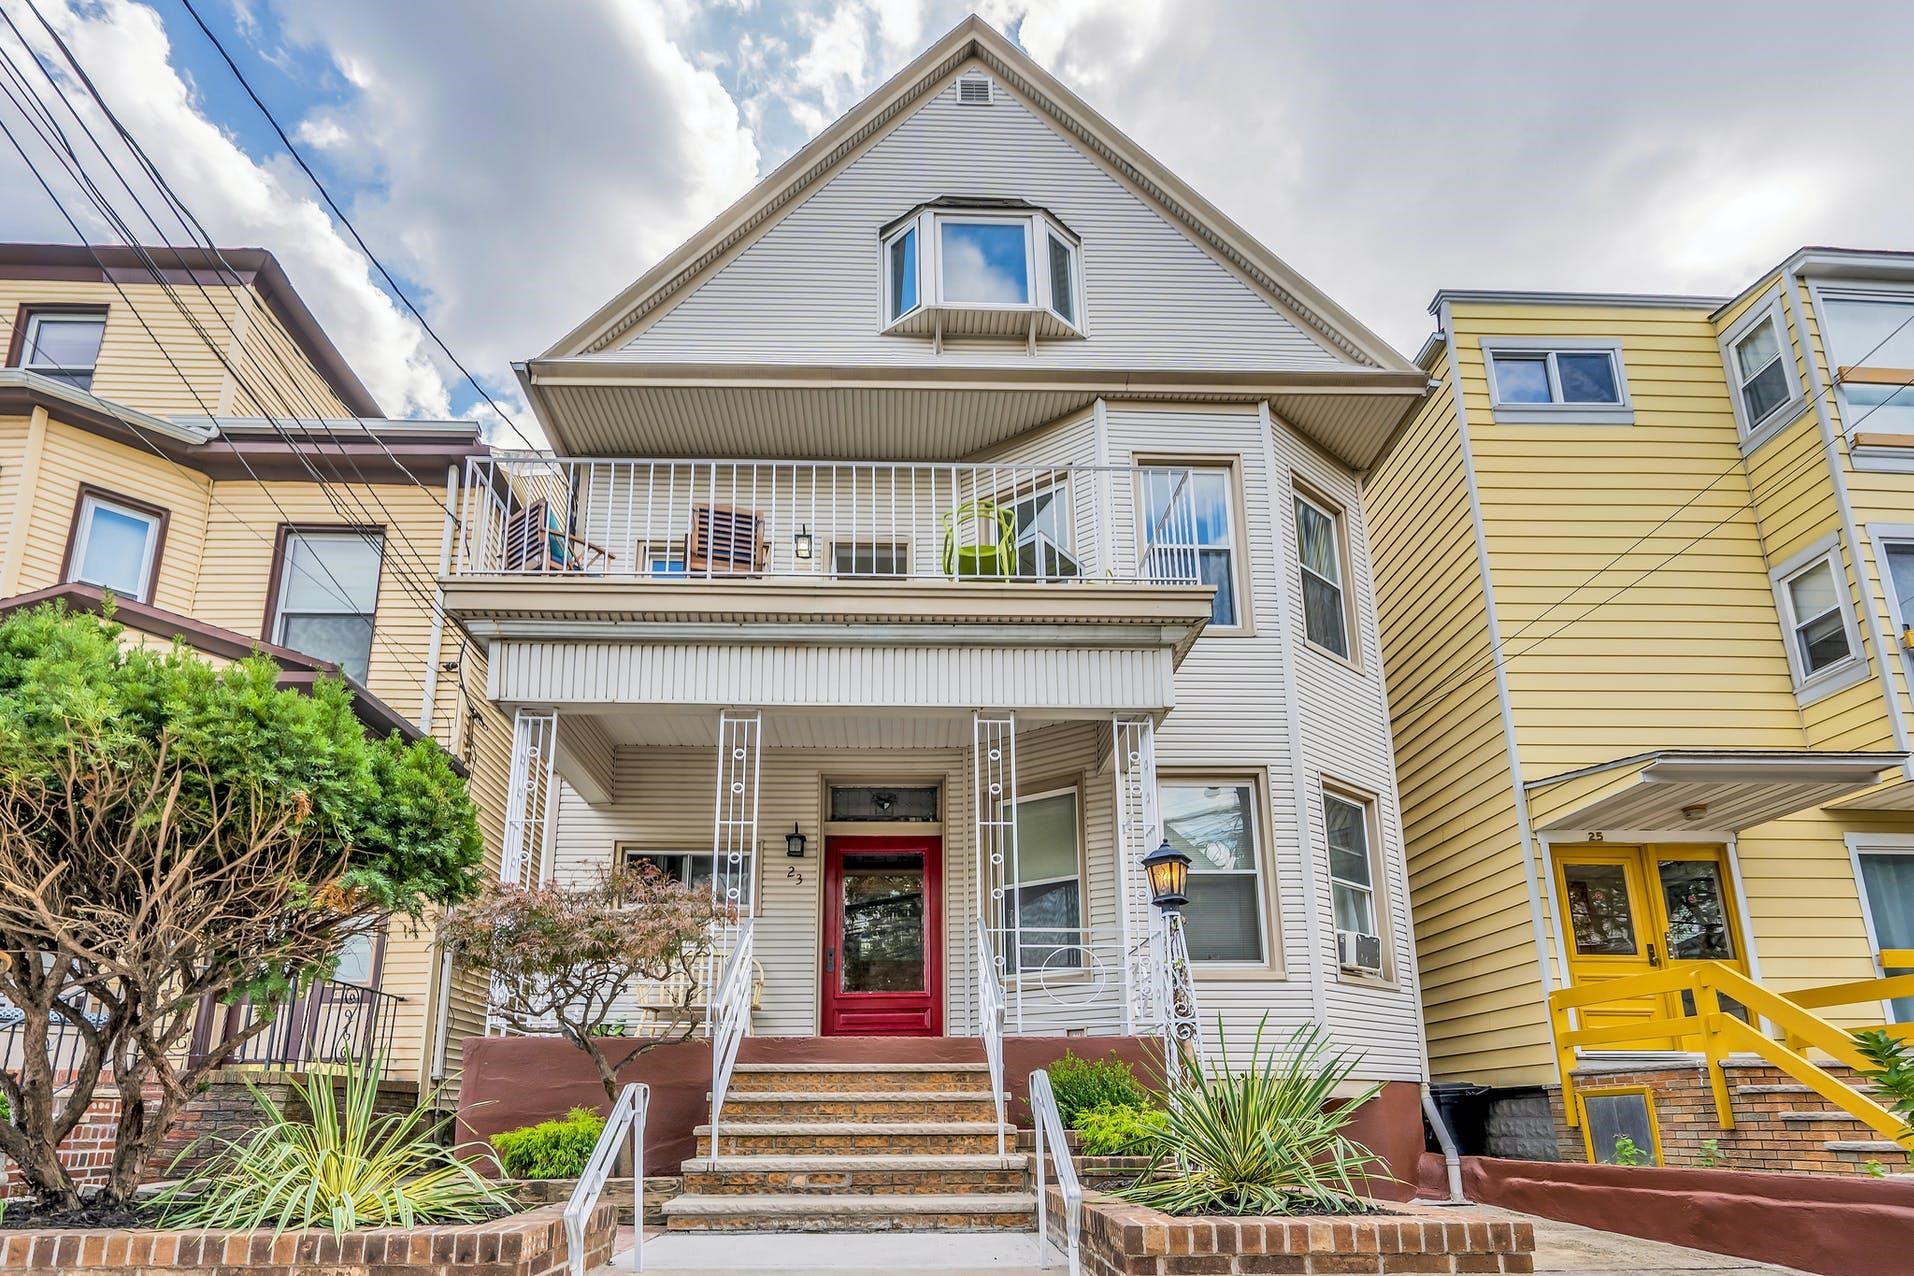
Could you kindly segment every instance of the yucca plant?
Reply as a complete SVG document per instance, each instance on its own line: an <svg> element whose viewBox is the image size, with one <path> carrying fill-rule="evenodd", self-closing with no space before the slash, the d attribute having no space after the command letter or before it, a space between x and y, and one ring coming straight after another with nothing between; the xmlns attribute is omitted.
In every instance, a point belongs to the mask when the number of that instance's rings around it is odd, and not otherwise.
<svg viewBox="0 0 1914 1276"><path fill-rule="evenodd" d="M376 1114L379 1068L354 1063L340 1074L309 1074L300 1090L309 1117L297 1119L248 1081L262 1116L262 1127L245 1137L227 1140L201 1168L158 1196L162 1227L252 1229L270 1226L276 1231L326 1226L336 1233L362 1228L482 1220L513 1207L510 1196L436 1141L429 1106L401 1114ZM344 1093L342 1103L334 1090L337 1075Z"/></svg>
<svg viewBox="0 0 1914 1276"><path fill-rule="evenodd" d="M1135 1183L1115 1195L1175 1215L1280 1215L1298 1213L1360 1213L1367 1208L1357 1194L1358 1179L1378 1176L1380 1158L1344 1133L1356 1111L1381 1091L1374 1085L1351 1099L1336 1100L1335 1092L1359 1064L1359 1057L1331 1051L1327 1035L1313 1023L1300 1026L1279 1050L1265 1050L1266 1016L1257 1030L1246 1066L1234 1067L1225 1046L1220 1046L1216 1062L1207 1070L1190 1060L1170 1089L1167 1122L1153 1142L1153 1166ZM1226 1040L1219 1021L1217 1040Z"/></svg>

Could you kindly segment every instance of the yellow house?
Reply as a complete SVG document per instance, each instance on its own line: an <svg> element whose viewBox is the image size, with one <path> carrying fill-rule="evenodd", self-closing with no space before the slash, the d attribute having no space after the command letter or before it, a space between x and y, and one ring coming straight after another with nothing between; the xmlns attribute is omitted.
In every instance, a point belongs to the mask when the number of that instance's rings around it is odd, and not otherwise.
<svg viewBox="0 0 1914 1276"><path fill-rule="evenodd" d="M1802 249L1733 298L1445 291L1431 305L1440 327L1419 354L1432 393L1366 483L1433 1078L1499 1088L1559 1085L1566 1060L1615 1068L1680 1058L1697 1043L1667 1025L1695 1013L1694 963L1714 961L1844 1027L1914 1017L1914 1000L1894 1011L1877 993L1810 995L1803 990L1880 976L1882 952L1914 947L1914 785L1909 784L1909 620L1914 620L1914 342L1914 255ZM1607 998L1601 984L1660 973L1681 989ZM1600 1043L1565 1052L1551 1030L1550 993L1562 1027L1595 1030Z"/></svg>
<svg viewBox="0 0 1914 1276"><path fill-rule="evenodd" d="M54 598L94 610L109 590L131 641L168 642L179 637L218 661L262 648L280 660L291 685L334 671L352 680L369 729L436 736L479 775L503 776L505 762L485 766L485 751L509 748L509 727L486 726L491 709L464 689L483 685L483 669L465 664L457 629L444 625L435 583L456 476L468 458L487 452L471 422L387 420L267 252L0 244L0 561L0 611ZM381 938L353 944L336 975L244 1048L243 1060L296 1065L346 1049L386 1051L389 1075L414 1079L433 1071L436 1018L475 1025L483 990L455 989L444 1007L429 934L396 925ZM255 1012L218 1008L199 1024L200 1044ZM503 797L476 781L494 847Z"/></svg>

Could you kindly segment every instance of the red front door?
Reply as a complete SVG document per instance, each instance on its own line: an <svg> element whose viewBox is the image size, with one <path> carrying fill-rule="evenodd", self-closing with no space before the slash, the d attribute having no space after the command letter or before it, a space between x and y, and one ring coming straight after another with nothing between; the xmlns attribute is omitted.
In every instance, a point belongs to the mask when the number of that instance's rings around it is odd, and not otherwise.
<svg viewBox="0 0 1914 1276"><path fill-rule="evenodd" d="M828 837L825 849L821 1021L822 1035L941 1036L941 839L933 837L895 836Z"/></svg>

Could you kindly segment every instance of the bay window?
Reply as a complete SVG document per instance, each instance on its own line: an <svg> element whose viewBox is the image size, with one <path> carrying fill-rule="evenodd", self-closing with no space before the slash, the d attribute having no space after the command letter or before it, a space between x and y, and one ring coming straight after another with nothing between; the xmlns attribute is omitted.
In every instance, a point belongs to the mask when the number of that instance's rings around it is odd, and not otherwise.
<svg viewBox="0 0 1914 1276"><path fill-rule="evenodd" d="M979 201L938 200L914 210L882 232L883 325L887 332L910 335L943 334L1056 337L1081 336L1080 243L1056 218L1019 200Z"/></svg>

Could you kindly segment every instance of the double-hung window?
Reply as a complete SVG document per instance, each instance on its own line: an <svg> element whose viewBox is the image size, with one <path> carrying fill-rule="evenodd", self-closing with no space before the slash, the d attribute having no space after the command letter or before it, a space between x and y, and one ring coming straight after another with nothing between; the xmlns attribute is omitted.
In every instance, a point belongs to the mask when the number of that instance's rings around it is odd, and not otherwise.
<svg viewBox="0 0 1914 1276"><path fill-rule="evenodd" d="M99 586L122 598L149 603L164 532L165 511L139 502L82 488L75 515L65 579Z"/></svg>
<svg viewBox="0 0 1914 1276"><path fill-rule="evenodd" d="M649 850L621 845L618 849L618 861L626 868L651 867L662 873L667 880L699 890L710 890L712 886L714 855L708 851ZM755 854L747 851L737 874L741 908L748 912L752 909L754 900Z"/></svg>
<svg viewBox="0 0 1914 1276"><path fill-rule="evenodd" d="M1375 937L1380 934L1374 866L1370 834L1370 806L1366 803L1325 790L1322 794L1334 918L1337 929Z"/></svg>
<svg viewBox="0 0 1914 1276"><path fill-rule="evenodd" d="M1914 292L1843 292L1821 295L1819 306L1837 376L1845 432L1914 435L1914 344Z"/></svg>
<svg viewBox="0 0 1914 1276"><path fill-rule="evenodd" d="M1006 964L1009 972L1071 970L1082 967L1082 895L1078 793L1071 788L1022 797L1015 807L1016 856L1014 889L1006 896Z"/></svg>
<svg viewBox="0 0 1914 1276"><path fill-rule="evenodd" d="M1163 836L1175 848L1190 857L1184 930L1193 961L1259 964L1266 960L1265 890L1257 814L1256 786L1248 781L1212 782L1162 782L1159 792Z"/></svg>
<svg viewBox="0 0 1914 1276"><path fill-rule="evenodd" d="M1562 338L1543 341L1490 337L1482 340L1488 368L1493 420L1506 423L1629 424L1634 418L1626 383L1619 340Z"/></svg>
<svg viewBox="0 0 1914 1276"><path fill-rule="evenodd" d="M1299 492L1294 499L1305 638L1310 643L1345 659L1350 657L1349 616L1344 580L1341 520L1339 513Z"/></svg>
<svg viewBox="0 0 1914 1276"><path fill-rule="evenodd" d="M283 533L282 563L275 601L272 641L335 665L348 677L364 685L368 676L382 554L382 536L378 531L287 528Z"/></svg>
<svg viewBox="0 0 1914 1276"><path fill-rule="evenodd" d="M1775 591L1797 691L1828 686L1845 669L1859 669L1859 638L1850 606L1838 546L1818 546L1773 572Z"/></svg>
<svg viewBox="0 0 1914 1276"><path fill-rule="evenodd" d="M1212 466L1145 469L1140 475L1144 549L1150 579L1199 583L1215 587L1210 625L1234 628L1242 623L1239 617L1234 505L1230 466Z"/></svg>
<svg viewBox="0 0 1914 1276"><path fill-rule="evenodd" d="M1778 292L1743 316L1722 338L1722 350L1730 380L1734 408L1744 439L1753 439L1757 434L1770 433L1791 416L1787 409L1799 401L1800 395Z"/></svg>
<svg viewBox="0 0 1914 1276"><path fill-rule="evenodd" d="M83 390L90 389L103 337L105 314L93 311L27 310L21 342L19 364L23 369Z"/></svg>

